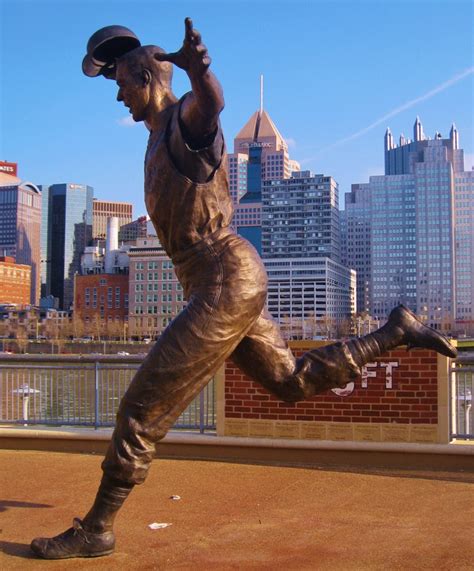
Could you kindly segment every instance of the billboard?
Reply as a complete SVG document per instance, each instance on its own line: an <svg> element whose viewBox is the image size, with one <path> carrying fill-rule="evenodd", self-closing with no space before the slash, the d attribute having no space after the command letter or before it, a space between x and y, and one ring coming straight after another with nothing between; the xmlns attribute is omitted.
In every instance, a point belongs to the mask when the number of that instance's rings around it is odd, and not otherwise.
<svg viewBox="0 0 474 571"><path fill-rule="evenodd" d="M17 163L13 163L2 161L0 161L0 172L2 172L13 176L17 176Z"/></svg>

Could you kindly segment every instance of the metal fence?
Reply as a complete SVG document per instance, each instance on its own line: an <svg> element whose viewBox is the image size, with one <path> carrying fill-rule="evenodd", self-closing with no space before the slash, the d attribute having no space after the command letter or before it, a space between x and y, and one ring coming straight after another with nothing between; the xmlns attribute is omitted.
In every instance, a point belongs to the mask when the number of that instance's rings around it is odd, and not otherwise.
<svg viewBox="0 0 474 571"><path fill-rule="evenodd" d="M472 405L472 397L474 390L474 354L468 353L459 357L453 364L451 375L450 405L451 419L451 438L465 439L474 440L473 418Z"/></svg>
<svg viewBox="0 0 474 571"><path fill-rule="evenodd" d="M34 362L24 362L0 360L0 422L5 424L42 425L63 425L105 427L114 426L118 405L142 359L132 357L125 359L66 359L62 357L50 358L45 361L36 357ZM200 394L183 412L175 424L173 428L192 429L202 431L215 429L216 423L215 394L214 380L212 379Z"/></svg>

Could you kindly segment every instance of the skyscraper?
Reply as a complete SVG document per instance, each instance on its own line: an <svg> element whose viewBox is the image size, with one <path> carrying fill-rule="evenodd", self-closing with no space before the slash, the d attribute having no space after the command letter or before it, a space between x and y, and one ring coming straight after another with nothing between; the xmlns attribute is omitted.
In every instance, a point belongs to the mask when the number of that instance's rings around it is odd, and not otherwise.
<svg viewBox="0 0 474 571"><path fill-rule="evenodd" d="M294 172L291 178L264 181L262 187L262 254L269 278L268 310L284 326L283 330L291 337L303 337L319 335L328 336L337 334L343 321L348 319L356 310L355 294L356 290L355 273L340 263L340 232L337 182L330 176L314 175L309 171Z"/></svg>
<svg viewBox="0 0 474 571"><path fill-rule="evenodd" d="M250 144L248 150L246 191L240 200L234 211L234 224L238 233L250 241L261 255L262 252L262 231L261 220L262 198L261 190L262 184L262 152L263 148L261 143L257 141Z"/></svg>
<svg viewBox="0 0 474 571"><path fill-rule="evenodd" d="M38 304L40 287L40 246L41 202L41 193L38 187L32 183L20 180L15 174L18 166L14 163L7 163L1 162L0 166L5 167L0 170L0 255L13 257L17 264L21 264L31 266L31 291L30 304ZM14 171L7 170L14 167Z"/></svg>
<svg viewBox="0 0 474 571"><path fill-rule="evenodd" d="M264 257L327 257L340 263L340 238L338 192L337 182L330 176L314 175L309 171L294 172L291 178L264 181L262 189L262 252Z"/></svg>
<svg viewBox="0 0 474 571"><path fill-rule="evenodd" d="M349 208L347 212L347 243L360 244L354 251L353 266L358 272L363 271L368 249L371 255L371 290L370 311L375 317L384 318L395 304L404 303L423 317L432 327L449 332L456 331L455 319L461 317L468 322L473 319L473 237L473 194L472 173L465 173L463 151L459 146L459 134L454 124L447 139L437 131L433 139L426 137L418 116L414 124L413 141L401 135L398 147L389 128L384 135L385 175L371 177L364 190L369 196L357 211ZM362 208L367 208L371 214L364 221L370 220L370 243L362 241L355 231L356 218L360 221ZM354 225L350 226L351 217Z"/></svg>
<svg viewBox="0 0 474 571"><path fill-rule="evenodd" d="M456 172L454 176L455 192L455 243L456 309L456 329L457 333L474 337L474 170Z"/></svg>
<svg viewBox="0 0 474 571"><path fill-rule="evenodd" d="M290 337L314 336L323 319L326 324L324 331L325 336L334 334L336 325L355 312L355 273L340 265L340 238L337 182L332 177L312 174L308 171L300 172L300 165L289 157L287 144L261 103L260 109L253 114L234 140L234 153L229 155L229 177L231 194L235 204L233 225L237 232L249 240L261 254L269 275L269 293L267 303L269 311L284 326L282 331Z"/></svg>
<svg viewBox="0 0 474 571"><path fill-rule="evenodd" d="M81 255L92 239L93 188L87 185L71 183L64 183L48 186L47 191L43 186L43 206L44 212L43 221L44 225L42 240L42 258L48 266L43 273L45 280L42 285L42 292L43 296L51 295L59 299L59 308L68 310L73 301L74 291L74 274L80 272Z"/></svg>
<svg viewBox="0 0 474 571"><path fill-rule="evenodd" d="M254 113L234 139L234 153L228 155L229 181L231 195L235 206L233 225L237 232L246 238L261 252L261 188L262 182L267 180L289 178L292 171L300 170L299 164L289 158L287 144L270 117L261 104L260 109Z"/></svg>
<svg viewBox="0 0 474 571"><path fill-rule="evenodd" d="M371 221L370 198L370 188L368 184L352 184L351 192L345 194L345 210L340 212L341 218L341 260L343 265L357 270L357 312L370 312L370 305L372 281L371 260Z"/></svg>

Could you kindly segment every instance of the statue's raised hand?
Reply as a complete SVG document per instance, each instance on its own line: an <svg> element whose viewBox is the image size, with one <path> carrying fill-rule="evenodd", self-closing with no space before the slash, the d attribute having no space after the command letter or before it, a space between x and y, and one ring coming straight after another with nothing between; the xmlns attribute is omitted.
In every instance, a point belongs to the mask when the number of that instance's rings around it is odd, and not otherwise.
<svg viewBox="0 0 474 571"><path fill-rule="evenodd" d="M193 28L192 20L189 17L185 19L185 36L182 47L179 51L171 53L156 53L154 57L160 61L167 61L172 63L184 70L191 76L202 75L208 68L212 60L208 55L206 46L201 42L201 34Z"/></svg>

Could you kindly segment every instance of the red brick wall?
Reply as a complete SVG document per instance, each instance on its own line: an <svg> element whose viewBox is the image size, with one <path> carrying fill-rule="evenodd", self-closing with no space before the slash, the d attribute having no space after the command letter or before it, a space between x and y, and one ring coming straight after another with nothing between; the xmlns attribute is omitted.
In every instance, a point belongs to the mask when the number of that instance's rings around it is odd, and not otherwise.
<svg viewBox="0 0 474 571"><path fill-rule="evenodd" d="M14 263L13 258L7 257L0 261L0 303L5 303L22 304L26 305L31 303L31 267L27 265Z"/></svg>
<svg viewBox="0 0 474 571"><path fill-rule="evenodd" d="M362 381L360 377L355 383L355 389L349 396L343 397L329 391L305 401L296 403L284 403L244 375L231 361L227 361L225 368L225 419L255 419L270 420L377 423L422 424L438 424L437 360L436 352L425 350L414 350L407 352L404 348L387 353L377 361L378 366L369 370L376 372L376 376L367 378L367 388L362 388ZM384 362L398 362L398 368L393 369L392 388L386 388L386 369L379 364ZM299 349L293 351L298 357L304 352Z"/></svg>
<svg viewBox="0 0 474 571"><path fill-rule="evenodd" d="M76 275L75 279L74 298L74 312L83 319L88 319L92 322L97 318L101 318L101 307L103 307L103 319L108 320L110 316L113 319L120 319L122 322L128 315L128 308L125 303L125 297L129 292L129 278L128 274L93 274L89 275ZM120 287L120 296L119 307L116 307L116 300L115 293L116 287ZM108 302L108 288L112 286L112 307L110 308ZM97 300L96 307L93 306L93 289L96 288L97 294ZM89 288L90 292L89 304L87 305L85 293L86 288ZM106 282L101 284L102 280Z"/></svg>

